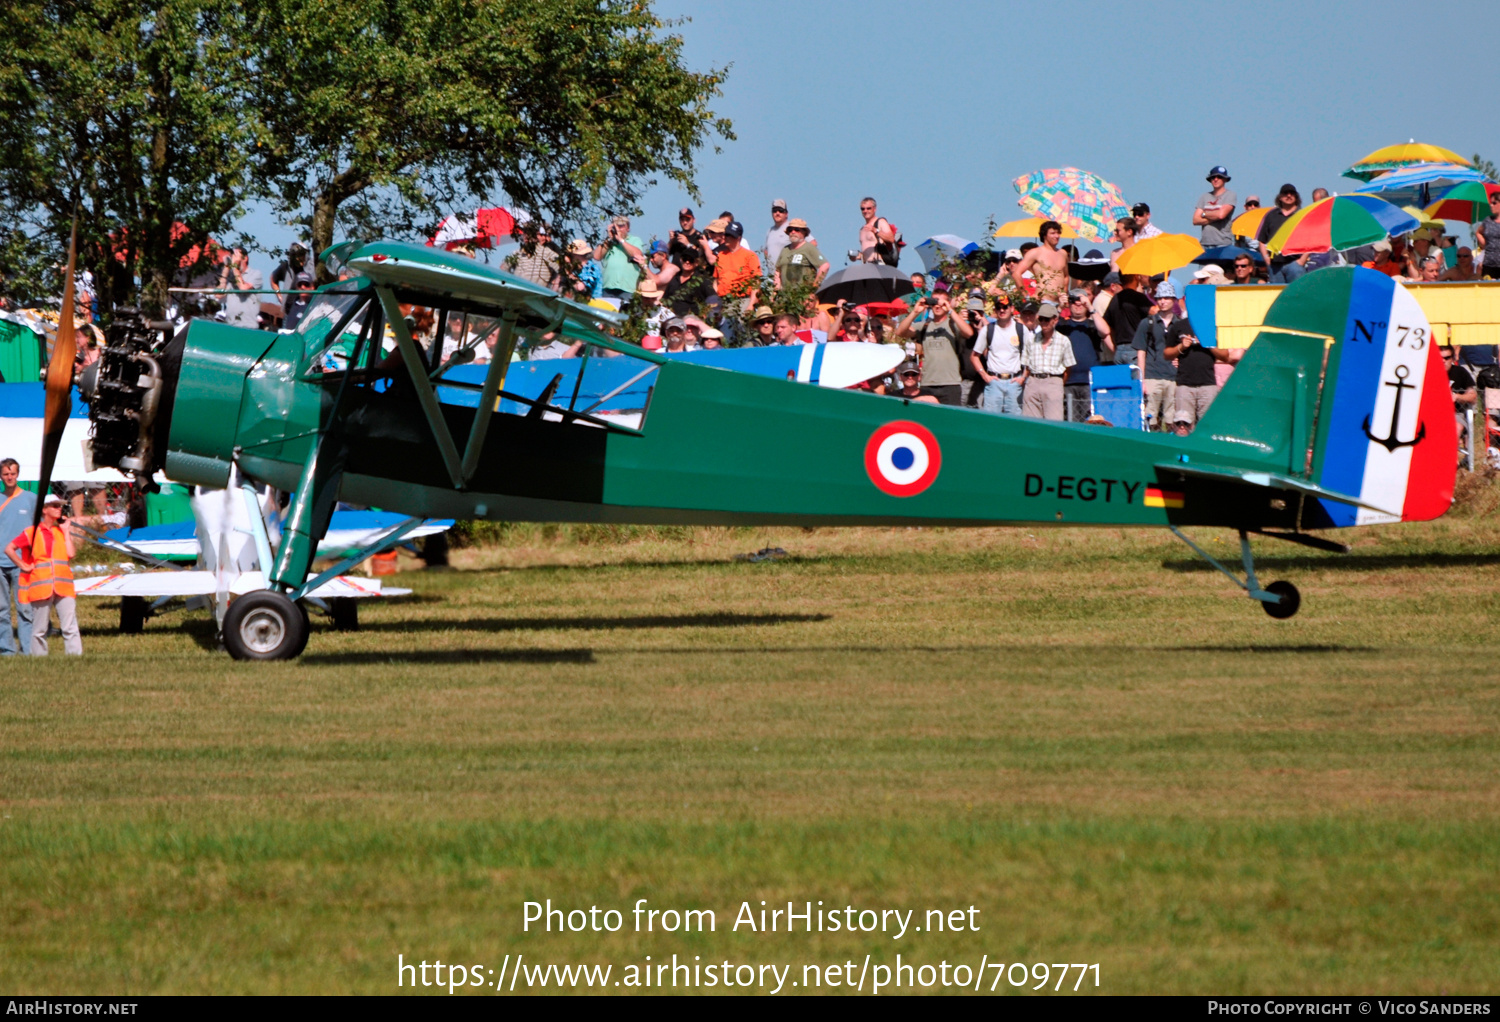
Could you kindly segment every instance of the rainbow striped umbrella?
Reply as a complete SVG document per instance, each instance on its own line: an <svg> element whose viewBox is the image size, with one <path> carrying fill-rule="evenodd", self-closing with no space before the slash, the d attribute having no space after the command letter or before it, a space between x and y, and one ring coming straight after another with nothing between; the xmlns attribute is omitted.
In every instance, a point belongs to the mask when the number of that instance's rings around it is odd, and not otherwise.
<svg viewBox="0 0 1500 1022"><path fill-rule="evenodd" d="M1266 245L1271 251L1286 255L1345 250L1418 229L1420 221L1400 208L1374 196L1359 194L1351 194L1324 199L1303 208L1287 220Z"/></svg>
<svg viewBox="0 0 1500 1022"><path fill-rule="evenodd" d="M1478 182L1463 182L1448 189L1439 195L1423 212L1428 219L1461 221L1469 223L1477 223L1488 218L1490 214L1489 199L1490 190L1485 184Z"/></svg>
<svg viewBox="0 0 1500 1022"><path fill-rule="evenodd" d="M1013 183L1020 197L1017 201L1023 210L1039 218L1055 220L1072 228L1083 238L1100 242L1108 241L1112 236L1115 221L1130 214L1120 189L1097 175L1071 167L1039 170L1016 179Z"/></svg>

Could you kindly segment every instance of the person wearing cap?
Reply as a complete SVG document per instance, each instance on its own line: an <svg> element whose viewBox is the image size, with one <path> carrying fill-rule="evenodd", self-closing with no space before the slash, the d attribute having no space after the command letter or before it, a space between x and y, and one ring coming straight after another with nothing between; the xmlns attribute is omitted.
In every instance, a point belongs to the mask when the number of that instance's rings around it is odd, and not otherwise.
<svg viewBox="0 0 1500 1022"><path fill-rule="evenodd" d="M1402 275L1405 268L1405 262L1395 257L1391 241L1387 239L1382 239L1373 243L1373 258L1360 263L1364 267L1378 271L1394 278Z"/></svg>
<svg viewBox="0 0 1500 1022"><path fill-rule="evenodd" d="M1155 292L1155 312L1140 321L1132 340L1138 377L1141 381L1148 428L1159 431L1169 429L1171 419L1176 409L1177 371L1165 352L1169 346L1178 345L1182 333L1192 331L1191 322L1177 314L1175 286L1168 280L1158 285Z"/></svg>
<svg viewBox="0 0 1500 1022"><path fill-rule="evenodd" d="M600 264L593 257L593 247L579 237L571 241L566 251L560 274L562 293L573 300L585 304L599 296L602 285Z"/></svg>
<svg viewBox="0 0 1500 1022"><path fill-rule="evenodd" d="M907 400L935 404L944 403L937 394L930 389L921 385L922 370L913 361L902 364L898 372L899 388L893 396Z"/></svg>
<svg viewBox="0 0 1500 1022"><path fill-rule="evenodd" d="M1144 202L1134 204L1131 211L1136 227L1135 236L1137 240L1144 240L1164 233L1160 228L1151 223L1151 210L1148 204Z"/></svg>
<svg viewBox="0 0 1500 1022"><path fill-rule="evenodd" d="M831 265L814 243L809 240L809 227L801 217L786 222L785 228L789 241L779 254L778 261L773 264L776 287L781 288L802 286L811 276L814 287L821 284Z"/></svg>
<svg viewBox="0 0 1500 1022"><path fill-rule="evenodd" d="M1085 289L1079 288L1069 292L1066 314L1059 322L1057 328L1071 342L1075 363L1068 368L1064 378L1065 415L1068 422L1085 422L1092 413L1090 389L1090 370L1102 361L1102 338L1092 319L1089 295Z"/></svg>
<svg viewBox="0 0 1500 1022"><path fill-rule="evenodd" d="M994 318L980 333L969 356L984 386L979 407L990 414L1021 416L1026 370L1022 362L1022 352L1029 332L1014 318L1014 311L1008 297L1001 295L994 299Z"/></svg>
<svg viewBox="0 0 1500 1022"><path fill-rule="evenodd" d="M1174 425L1185 421L1191 429L1202 417L1220 391L1214 367L1217 362L1236 363L1245 349L1207 348L1199 343L1190 321L1185 317L1178 317L1173 325L1176 329L1167 331L1166 345L1162 354L1166 360L1176 360L1174 399L1175 410ZM1158 287L1159 297L1172 285L1168 280ZM1175 304L1175 289L1171 290L1172 301L1163 309Z"/></svg>
<svg viewBox="0 0 1500 1022"><path fill-rule="evenodd" d="M664 351L674 353L686 351L686 325L685 320L679 317L675 317L665 322L662 335L664 346Z"/></svg>
<svg viewBox="0 0 1500 1022"><path fill-rule="evenodd" d="M601 263L601 297L614 302L618 307L634 293L646 261L641 239L630 233L630 220L622 215L612 219L605 238L594 249L594 258Z"/></svg>
<svg viewBox="0 0 1500 1022"><path fill-rule="evenodd" d="M714 283L712 277L702 269L705 261L702 252L686 251L681 254L678 271L665 289L665 301L675 315L682 316L698 311L714 293Z"/></svg>
<svg viewBox="0 0 1500 1022"><path fill-rule="evenodd" d="M8 457L0 461L0 526L0 655L28 654L30 649L32 613L30 605L19 598L21 568L4 552L10 541L20 535L35 517L36 495L18 486L20 467L16 459ZM16 633L12 635L11 603L13 594L16 598Z"/></svg>
<svg viewBox="0 0 1500 1022"><path fill-rule="evenodd" d="M675 263L680 263L680 257L685 252L701 252L702 232L695 228L695 214L691 208L685 207L678 212L678 229L670 233L669 244L669 257Z"/></svg>
<svg viewBox="0 0 1500 1022"><path fill-rule="evenodd" d="M51 610L55 609L63 635L65 653L80 656L82 649L76 613L76 604L70 560L77 554L72 526L62 524L63 500L55 494L48 494L43 501L41 522L36 526L26 528L6 544L3 554L20 569L17 600L29 604L32 615L30 642L30 655L45 656L48 652L47 636Z"/></svg>
<svg viewBox="0 0 1500 1022"><path fill-rule="evenodd" d="M1256 233L1257 246L1263 260L1268 268L1268 280L1273 283L1289 283L1303 274L1307 256L1281 256L1270 253L1267 244L1290 218L1301 209L1300 193L1292 183L1286 183L1281 186L1276 199L1276 207L1265 214Z"/></svg>
<svg viewBox="0 0 1500 1022"><path fill-rule="evenodd" d="M307 259L308 249L300 243L294 243L288 248L286 257L272 272L270 280L273 292L282 299L284 314L293 297L293 291L296 277L305 270Z"/></svg>
<svg viewBox="0 0 1500 1022"><path fill-rule="evenodd" d="M309 305L315 285L312 275L306 272L296 274L293 290L288 295L282 329L287 330L295 329Z"/></svg>
<svg viewBox="0 0 1500 1022"><path fill-rule="evenodd" d="M649 245L647 263L643 270L643 280L650 279L663 291L679 273L680 269L677 263L671 261L669 243L657 239Z"/></svg>
<svg viewBox="0 0 1500 1022"><path fill-rule="evenodd" d="M1225 286L1231 283L1219 266L1215 265L1207 265L1201 267L1192 274L1193 283L1214 286Z"/></svg>
<svg viewBox="0 0 1500 1022"><path fill-rule="evenodd" d="M911 309L896 329L897 338L914 338L922 369L921 381L924 390L936 396L941 404L961 406L963 402L963 379L959 364L964 341L974 337L974 330L965 317L954 313L950 294L945 291L939 291L926 301L930 304ZM925 308L930 312L928 321L920 325L914 325L919 308Z"/></svg>
<svg viewBox="0 0 1500 1022"><path fill-rule="evenodd" d="M788 231L788 209L785 199L772 199L771 214L773 225L768 231L761 253L764 258L764 265L772 268L776 267L782 251L790 242Z"/></svg>
<svg viewBox="0 0 1500 1022"><path fill-rule="evenodd" d="M1206 176L1212 189L1200 196L1195 205L1192 223L1202 228L1200 241L1204 248L1209 248L1233 245L1233 236L1230 226L1238 200L1235 193L1226 188L1231 176L1223 166L1214 166Z"/></svg>
<svg viewBox="0 0 1500 1022"><path fill-rule="evenodd" d="M1050 301L1041 303L1037 310L1037 331L1026 338L1022 354L1022 363L1026 370L1023 404L1023 414L1028 417L1060 421L1064 420L1064 377L1068 368L1076 364L1071 341L1058 333L1059 307Z"/></svg>
<svg viewBox="0 0 1500 1022"><path fill-rule="evenodd" d="M723 242L724 232L731 220L722 216L709 222L703 230L699 243L699 252L703 256L705 268L716 266L717 254Z"/></svg>
<svg viewBox="0 0 1500 1022"><path fill-rule="evenodd" d="M758 292L755 286L761 275L762 269L758 255L743 244L743 226L737 221L730 221L724 228L724 239L716 255L714 266L715 289L721 298L742 299L751 308L755 303Z"/></svg>

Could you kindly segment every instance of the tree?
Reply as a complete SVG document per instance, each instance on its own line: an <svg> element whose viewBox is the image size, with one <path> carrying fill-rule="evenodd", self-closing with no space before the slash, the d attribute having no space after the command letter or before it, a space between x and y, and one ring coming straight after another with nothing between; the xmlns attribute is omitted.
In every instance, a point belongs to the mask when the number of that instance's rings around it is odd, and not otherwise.
<svg viewBox="0 0 1500 1022"><path fill-rule="evenodd" d="M337 227L354 236L414 232L456 207L502 198L562 228L611 212L635 212L638 196L662 176L694 193L694 155L711 133L730 140L732 128L706 106L724 79L724 70L693 73L681 63L682 38L666 33L645 0L324 0L265 0L255 9L252 31L260 54L255 69L257 104L267 137L259 152L259 176L279 211L294 214L309 230L316 253L331 245Z"/></svg>
<svg viewBox="0 0 1500 1022"><path fill-rule="evenodd" d="M140 274L146 307L160 310L182 259L209 235L226 232L237 214L253 149L254 123L245 116L246 57L243 14L234 0L98 0L90 4L15 0L0 6L0 218L20 234L5 245L9 254L29 252L29 264L8 266L10 280L36 282L38 262L59 265L75 210L79 220L80 264L93 270L103 309L134 299L134 277Z"/></svg>

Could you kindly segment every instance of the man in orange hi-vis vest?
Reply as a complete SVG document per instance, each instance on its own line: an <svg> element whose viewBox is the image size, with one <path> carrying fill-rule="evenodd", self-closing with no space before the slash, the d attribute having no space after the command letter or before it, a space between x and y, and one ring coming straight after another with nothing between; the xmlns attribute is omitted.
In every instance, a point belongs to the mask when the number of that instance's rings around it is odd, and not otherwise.
<svg viewBox="0 0 1500 1022"><path fill-rule="evenodd" d="M76 553L71 528L60 523L64 503L58 496L49 494L44 500L40 525L26 529L7 545L5 552L22 570L17 598L32 607L31 655L44 656L48 653L47 634L51 609L55 607L63 637L66 654L81 655L82 649L76 613L76 604L70 560Z"/></svg>

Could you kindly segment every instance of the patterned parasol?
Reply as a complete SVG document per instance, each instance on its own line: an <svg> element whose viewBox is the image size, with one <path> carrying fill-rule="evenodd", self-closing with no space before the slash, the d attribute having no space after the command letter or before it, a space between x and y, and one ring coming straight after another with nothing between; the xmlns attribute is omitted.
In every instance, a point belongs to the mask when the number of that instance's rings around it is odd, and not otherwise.
<svg viewBox="0 0 1500 1022"><path fill-rule="evenodd" d="M1016 179L1013 184L1019 194L1018 205L1027 212L1043 219L1051 219L1073 228L1083 238L1101 242L1108 241L1112 236L1115 221L1130 214L1120 189L1097 175L1072 167L1039 170Z"/></svg>

